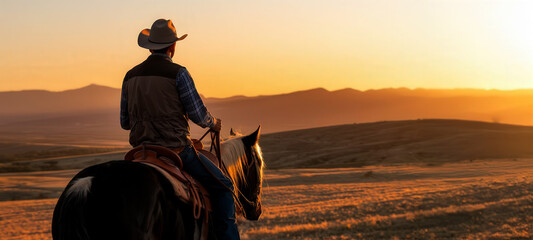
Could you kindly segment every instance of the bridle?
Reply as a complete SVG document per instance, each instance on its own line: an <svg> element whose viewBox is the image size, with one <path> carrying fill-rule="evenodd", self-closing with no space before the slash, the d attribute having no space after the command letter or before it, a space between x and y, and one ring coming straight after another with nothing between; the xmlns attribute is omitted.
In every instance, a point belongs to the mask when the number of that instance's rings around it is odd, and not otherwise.
<svg viewBox="0 0 533 240"><path fill-rule="evenodd" d="M220 181L210 169L201 161L200 162L204 167L213 177L218 183L232 193L237 203L236 205L240 208L242 213L246 218L246 213L242 204L240 200L239 196L248 204L254 207L257 207L258 203L250 200L234 185L233 179L229 178L232 183L234 187L235 191L230 188ZM212 152L214 149L216 155L218 159L218 163L219 167L227 177L229 173L225 164L222 160L221 156L220 141L220 132L210 129L197 141L201 141L207 134L211 133L211 146L209 151ZM255 152L249 152L249 150L245 148L245 152L252 158L252 164L246 162L247 173L248 173L253 165L259 168L256 158ZM253 193L258 195L260 190L260 186L257 193Z"/></svg>

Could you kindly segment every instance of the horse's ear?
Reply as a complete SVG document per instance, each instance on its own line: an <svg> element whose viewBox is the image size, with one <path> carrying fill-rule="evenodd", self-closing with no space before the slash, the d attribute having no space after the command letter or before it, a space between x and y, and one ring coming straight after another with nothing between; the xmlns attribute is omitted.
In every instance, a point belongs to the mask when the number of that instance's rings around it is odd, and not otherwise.
<svg viewBox="0 0 533 240"><path fill-rule="evenodd" d="M236 134L233 129L232 127L230 130L230 136L236 136Z"/></svg>
<svg viewBox="0 0 533 240"><path fill-rule="evenodd" d="M259 126L257 130L251 134L242 138L243 143L246 145L251 146L255 145L258 141L259 139L261 126Z"/></svg>

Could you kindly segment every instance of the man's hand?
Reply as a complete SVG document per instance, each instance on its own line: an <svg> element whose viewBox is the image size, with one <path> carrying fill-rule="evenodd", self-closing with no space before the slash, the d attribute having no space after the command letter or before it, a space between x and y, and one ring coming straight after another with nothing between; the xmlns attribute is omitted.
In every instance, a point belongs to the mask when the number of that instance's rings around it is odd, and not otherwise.
<svg viewBox="0 0 533 240"><path fill-rule="evenodd" d="M217 117L215 126L211 128L212 130L216 132L220 132L221 130L221 119L218 119Z"/></svg>

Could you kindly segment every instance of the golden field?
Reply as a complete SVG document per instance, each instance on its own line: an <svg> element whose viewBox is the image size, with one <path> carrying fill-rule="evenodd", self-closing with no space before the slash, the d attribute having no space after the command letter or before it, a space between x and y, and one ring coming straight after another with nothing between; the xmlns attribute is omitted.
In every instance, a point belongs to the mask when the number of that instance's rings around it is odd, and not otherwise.
<svg viewBox="0 0 533 240"><path fill-rule="evenodd" d="M263 199L263 214L259 221L252 222L239 219L242 239L533 239L533 141L533 127L454 120L417 120L345 125L262 135L261 142L266 165ZM86 150L80 151L81 155L39 159L12 160L0 163L0 239L51 239L50 224L53 209L59 195L71 177L83 167L114 159L120 159L123 153L115 148L108 148L112 152L91 154ZM64 149L43 148L37 150L58 152ZM13 168L18 172L8 172Z"/></svg>
<svg viewBox="0 0 533 240"><path fill-rule="evenodd" d="M263 199L264 214L258 222L239 220L243 239L470 239L533 239L533 159L500 160L502 159L449 164L437 167L408 165L394 166L373 166L358 168L267 170ZM7 201L0 202L0 224L2 228L0 239L51 239L50 230L51 217L56 198L35 200ZM16 177L10 174L0 174L1 189L4 195L9 188L35 192L61 189L76 170L21 174Z"/></svg>
<svg viewBox="0 0 533 240"><path fill-rule="evenodd" d="M246 224L245 235L252 239L511 239L533 239L533 165L531 160L513 160L472 163L452 164L435 168L407 166L395 167L366 167L362 169L333 169L287 170L273 171L268 174L270 187L265 190L265 206L266 212L261 221Z"/></svg>

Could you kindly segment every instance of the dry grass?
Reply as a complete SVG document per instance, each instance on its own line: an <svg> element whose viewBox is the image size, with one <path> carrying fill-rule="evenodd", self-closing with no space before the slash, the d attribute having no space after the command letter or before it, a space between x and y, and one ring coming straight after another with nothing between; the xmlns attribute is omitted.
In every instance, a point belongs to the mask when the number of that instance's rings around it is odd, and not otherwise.
<svg viewBox="0 0 533 240"><path fill-rule="evenodd" d="M47 199L45 200L10 201L4 202L0 202L0 227L2 230L0 233L0 239L7 240L15 239L20 240L32 240L51 239L50 229L51 223L51 219L53 208L56 202L56 199Z"/></svg>
<svg viewBox="0 0 533 240"><path fill-rule="evenodd" d="M450 164L437 167L426 167L405 165L397 166L336 169L269 170L266 174L267 181L263 199L264 214L258 222L243 221L240 225L243 239L533 239L533 160L519 159ZM55 199L0 202L0 239L50 239L50 222ZM63 184L75 171L45 173L56 180L47 181L48 188ZM27 185L43 175L26 176Z"/></svg>
<svg viewBox="0 0 533 240"><path fill-rule="evenodd" d="M26 173L6 173L0 174L0 201L29 200L37 199L58 198L70 179L78 171L68 170L66 171L36 172Z"/></svg>
<svg viewBox="0 0 533 240"><path fill-rule="evenodd" d="M296 170L283 170L270 172L270 187L265 190L264 198L265 213L259 222L245 222L241 229L248 239L511 239L533 239L533 161L512 161L500 162L492 161L483 163L465 164L453 164L441 167L430 168L405 166L401 167L369 167L364 169ZM364 175L372 170L372 176Z"/></svg>

